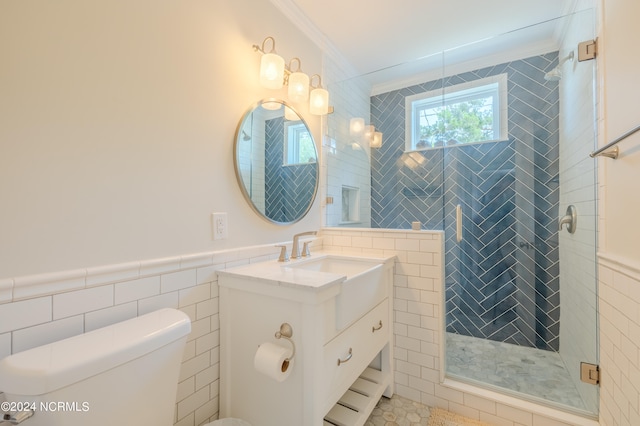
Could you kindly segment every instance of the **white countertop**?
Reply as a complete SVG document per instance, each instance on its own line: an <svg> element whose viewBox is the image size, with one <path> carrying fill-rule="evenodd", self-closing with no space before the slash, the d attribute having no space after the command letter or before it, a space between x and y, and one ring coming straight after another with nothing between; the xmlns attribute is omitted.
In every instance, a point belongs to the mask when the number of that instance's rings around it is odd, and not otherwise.
<svg viewBox="0 0 640 426"><path fill-rule="evenodd" d="M346 274L318 271L297 267L297 265L308 262L317 261L327 257L337 257L358 262L373 262L379 265L393 265L394 256L387 256L381 257L373 256L351 255L339 253L318 251L309 257L282 262L271 260L217 271L219 275L223 275L253 280L272 285L304 289L323 290L343 282L348 278Z"/></svg>

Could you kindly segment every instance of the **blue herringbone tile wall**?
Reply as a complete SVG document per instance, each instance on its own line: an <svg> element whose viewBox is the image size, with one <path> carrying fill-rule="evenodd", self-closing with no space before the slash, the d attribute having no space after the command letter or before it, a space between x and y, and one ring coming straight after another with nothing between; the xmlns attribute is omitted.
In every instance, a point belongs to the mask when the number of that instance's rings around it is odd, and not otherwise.
<svg viewBox="0 0 640 426"><path fill-rule="evenodd" d="M558 52L494 66L374 96L371 100L371 121L384 135L384 145L372 154L372 227L408 229L412 221L421 221L427 229L445 229L445 254L447 330L461 334L558 351L559 343L559 274L557 225L559 193L558 186L558 83L544 80L543 75L557 64ZM411 95L503 73L508 74L508 118L509 140L499 142L454 146L417 152L422 163L413 169L402 162L405 144L405 97ZM459 203L463 210L463 241L458 244L455 238L455 208Z"/></svg>
<svg viewBox="0 0 640 426"><path fill-rule="evenodd" d="M284 152L283 138L284 132L284 117L280 117L265 121L265 215L276 222L287 223L297 221L308 207L309 200L312 199L315 189L317 170L317 163L289 165L283 166Z"/></svg>

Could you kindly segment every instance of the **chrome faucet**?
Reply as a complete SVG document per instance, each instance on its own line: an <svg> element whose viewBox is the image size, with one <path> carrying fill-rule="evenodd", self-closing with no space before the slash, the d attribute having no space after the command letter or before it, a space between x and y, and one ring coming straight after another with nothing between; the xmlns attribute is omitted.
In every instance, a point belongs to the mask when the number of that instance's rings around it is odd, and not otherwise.
<svg viewBox="0 0 640 426"><path fill-rule="evenodd" d="M289 256L287 252L287 246L285 245L276 245L275 247L281 248L280 254L278 260L278 262L288 262L289 260Z"/></svg>
<svg viewBox="0 0 640 426"><path fill-rule="evenodd" d="M314 235L318 234L317 233L316 231L307 231L309 232L305 232L294 235L293 239L293 243L291 253L291 258L293 259L297 259L301 257L300 249L299 244L299 238L303 236ZM308 246L309 245L305 244L306 249L305 250L305 256L309 256Z"/></svg>

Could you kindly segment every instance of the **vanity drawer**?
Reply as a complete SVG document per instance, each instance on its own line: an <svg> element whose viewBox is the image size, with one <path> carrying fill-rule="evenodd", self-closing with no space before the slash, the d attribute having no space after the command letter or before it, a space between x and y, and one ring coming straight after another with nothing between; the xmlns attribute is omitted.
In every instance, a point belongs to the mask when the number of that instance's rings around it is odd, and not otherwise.
<svg viewBox="0 0 640 426"><path fill-rule="evenodd" d="M389 306L389 299L384 299L381 303L324 346L323 355L323 373L324 380L323 393L326 397L324 406L328 411L348 389L371 362L379 351L390 341Z"/></svg>

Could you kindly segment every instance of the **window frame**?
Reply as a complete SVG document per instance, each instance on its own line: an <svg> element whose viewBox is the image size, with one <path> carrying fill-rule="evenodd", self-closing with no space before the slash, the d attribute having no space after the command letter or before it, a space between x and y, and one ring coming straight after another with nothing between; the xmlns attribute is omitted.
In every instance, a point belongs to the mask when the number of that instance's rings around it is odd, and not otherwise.
<svg viewBox="0 0 640 426"><path fill-rule="evenodd" d="M493 104L494 135L493 139L463 143L457 146L503 141L508 139L507 83L508 85L507 73L479 79L412 95L405 98L405 152L419 151L444 148L448 146L428 147L416 147L419 140L419 127L414 124L419 118L418 113L426 107L430 108L453 104L483 97L491 93L496 99Z"/></svg>
<svg viewBox="0 0 640 426"><path fill-rule="evenodd" d="M301 142L300 134L304 133L308 134L313 144L313 140L307 127L303 121L285 121L284 126L284 140L286 141L283 152L283 166L292 166L304 164L312 164L317 161L312 162L308 161L305 162L300 160L301 148L300 146Z"/></svg>

